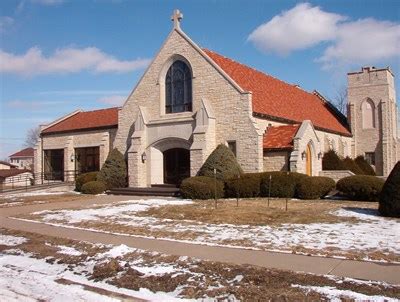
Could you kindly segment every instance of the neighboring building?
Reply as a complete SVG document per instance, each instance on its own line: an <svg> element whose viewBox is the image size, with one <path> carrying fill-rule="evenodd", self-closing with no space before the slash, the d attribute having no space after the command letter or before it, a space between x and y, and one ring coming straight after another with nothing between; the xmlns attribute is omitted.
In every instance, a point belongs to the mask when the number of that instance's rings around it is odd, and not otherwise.
<svg viewBox="0 0 400 302"><path fill-rule="evenodd" d="M349 120L339 112L317 91L310 93L211 51L199 47L180 28L181 15L178 10L173 16L174 26L163 45L122 107L85 112L76 111L42 128L41 139L35 149L35 170L60 175L60 179L69 179L67 171L85 172L99 169L104 162L110 149L117 148L125 155L128 163L129 186L144 187L152 184L175 183L184 177L195 175L208 156L218 144L223 143L231 148L245 172L259 172L268 170L295 171L319 176L322 168L322 154L332 148L341 156L354 156L361 154L371 157L370 152L375 152L375 163L378 173L385 176L398 158L399 144L396 137L397 112L392 73L389 69L375 70L363 69L362 73L349 74ZM354 122L364 107L352 105L370 97L380 109L374 120L377 136L367 138L361 135L360 123ZM363 88L359 89L355 80L365 75L371 80L362 82ZM377 147L371 151L372 144L364 148L367 140ZM380 79L380 86L376 85L372 75ZM371 123L364 117L365 123Z"/></svg>
<svg viewBox="0 0 400 302"><path fill-rule="evenodd" d="M28 169L33 170L34 156L34 148L26 148L24 149L19 151L9 156L10 162L10 163L15 165L20 169Z"/></svg>
<svg viewBox="0 0 400 302"><path fill-rule="evenodd" d="M31 171L26 169L1 169L0 172L0 188L1 190L6 189L17 187L25 186L29 186L32 185L33 180L33 176Z"/></svg>
<svg viewBox="0 0 400 302"><path fill-rule="evenodd" d="M9 163L5 161L0 161L0 170L7 170L17 168L17 166Z"/></svg>

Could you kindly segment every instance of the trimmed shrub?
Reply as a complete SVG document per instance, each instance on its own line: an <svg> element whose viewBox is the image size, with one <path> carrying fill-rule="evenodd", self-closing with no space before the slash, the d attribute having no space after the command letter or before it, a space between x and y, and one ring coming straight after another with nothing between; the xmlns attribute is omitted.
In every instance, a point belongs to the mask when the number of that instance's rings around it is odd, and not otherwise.
<svg viewBox="0 0 400 302"><path fill-rule="evenodd" d="M374 170L371 166L365 159L363 156L358 156L357 158L356 156L355 162L360 168L363 172L362 174L368 175L372 175L375 176L376 174Z"/></svg>
<svg viewBox="0 0 400 302"><path fill-rule="evenodd" d="M183 198L194 199L210 199L214 198L215 192L215 179L210 177L200 176L196 176L194 177L187 178L182 181L180 187L180 191ZM222 198L224 195L224 183L217 179L216 182L216 192L217 198Z"/></svg>
<svg viewBox="0 0 400 302"><path fill-rule="evenodd" d="M323 177L316 176L312 177L306 177L301 179L297 187L297 197L304 199L318 199L323 197L329 193L329 192L335 188L335 181L328 177Z"/></svg>
<svg viewBox="0 0 400 302"><path fill-rule="evenodd" d="M270 190L270 197L288 198L292 198L296 196L296 189L297 185L301 179L308 176L300 173L290 172L266 172L261 174L260 196L267 197L269 196L269 190ZM270 185L270 175L271 177L271 188Z"/></svg>
<svg viewBox="0 0 400 302"><path fill-rule="evenodd" d="M222 180L233 178L237 178L237 176L243 173L243 172L236 158L232 152L226 145L220 144L209 156L200 169L197 175L198 176L214 177L214 169L216 169L216 175L217 179Z"/></svg>
<svg viewBox="0 0 400 302"><path fill-rule="evenodd" d="M118 149L113 149L109 154L99 173L98 172L97 180L101 181L105 184L107 189L116 188L127 187L127 168L126 163L124 157L121 152L118 151Z"/></svg>
<svg viewBox="0 0 400 302"><path fill-rule="evenodd" d="M97 171L95 172L90 172L79 175L75 180L75 190L79 192L81 191L81 187L86 183L91 181L95 181L97 177L98 173Z"/></svg>
<svg viewBox="0 0 400 302"><path fill-rule="evenodd" d="M322 159L322 169L325 170L346 170L346 168L342 161L334 150L329 150L329 151L325 153Z"/></svg>
<svg viewBox="0 0 400 302"><path fill-rule="evenodd" d="M81 189L81 192L85 194L99 194L103 193L106 189L106 185L103 182L99 181L91 181L84 184Z"/></svg>
<svg viewBox="0 0 400 302"><path fill-rule="evenodd" d="M374 176L364 175L355 175L340 179L336 185L337 190L343 193L348 197L353 200L370 201L378 201L379 195L382 189L384 182L383 180Z"/></svg>
<svg viewBox="0 0 400 302"><path fill-rule="evenodd" d="M384 185L380 196L379 205L379 211L382 216L395 217L400 218L400 160L395 166L391 172Z"/></svg>
<svg viewBox="0 0 400 302"><path fill-rule="evenodd" d="M297 187L300 181L304 178L308 178L309 176L300 173L294 172L266 172L261 174L261 178L260 195L264 197L268 197L269 193L269 178L271 175L271 191L270 196L273 197L288 198L292 198L297 196Z"/></svg>
<svg viewBox="0 0 400 302"><path fill-rule="evenodd" d="M238 197L243 198L256 197L260 195L260 183L261 179L260 174L254 173L250 174L243 174L238 178L232 178L225 181L225 197Z"/></svg>
<svg viewBox="0 0 400 302"><path fill-rule="evenodd" d="M350 170L352 172L357 175L363 175L365 174L363 170L359 167L355 161L349 157L345 157L347 158L343 159L343 163L344 165L346 170Z"/></svg>

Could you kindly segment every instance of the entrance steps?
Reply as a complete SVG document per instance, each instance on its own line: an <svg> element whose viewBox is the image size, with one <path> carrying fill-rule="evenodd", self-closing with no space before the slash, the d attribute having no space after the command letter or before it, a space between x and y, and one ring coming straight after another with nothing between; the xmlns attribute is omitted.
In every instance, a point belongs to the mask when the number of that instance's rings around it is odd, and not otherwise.
<svg viewBox="0 0 400 302"><path fill-rule="evenodd" d="M157 184L150 187L140 188L129 187L125 188L117 188L111 189L106 191L107 194L114 195L119 195L142 196L156 196L171 197L175 197L179 196L179 189L175 185L163 184Z"/></svg>

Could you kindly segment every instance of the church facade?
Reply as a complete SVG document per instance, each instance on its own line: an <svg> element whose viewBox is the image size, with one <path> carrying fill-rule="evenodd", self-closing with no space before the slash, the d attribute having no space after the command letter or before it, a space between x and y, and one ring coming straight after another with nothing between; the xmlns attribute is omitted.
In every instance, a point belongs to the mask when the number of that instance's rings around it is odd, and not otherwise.
<svg viewBox="0 0 400 302"><path fill-rule="evenodd" d="M99 170L111 148L116 148L126 156L130 187L145 187L153 184L178 183L184 178L195 175L203 163L218 144L226 144L233 152L245 172L280 171L294 171L318 176L322 169L322 157L324 152L333 149L342 157L364 155L375 167L378 175L387 175L399 158L400 150L397 134L397 110L393 75L389 69L363 68L361 72L348 73L349 118L344 117L317 91L310 93L211 51L201 48L186 35L180 27L182 15L176 10L172 18L174 26L161 48L122 107L85 112L78 110L48 125L42 126L41 138L35 149L35 172L41 172L54 179L70 180L77 173ZM76 171L72 175L65 171Z"/></svg>

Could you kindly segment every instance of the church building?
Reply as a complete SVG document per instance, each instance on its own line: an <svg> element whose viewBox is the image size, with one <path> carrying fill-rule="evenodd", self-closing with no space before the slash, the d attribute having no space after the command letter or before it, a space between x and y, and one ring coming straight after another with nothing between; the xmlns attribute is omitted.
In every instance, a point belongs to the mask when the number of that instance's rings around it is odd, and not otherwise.
<svg viewBox="0 0 400 302"><path fill-rule="evenodd" d="M184 33L180 26L182 15L178 10L172 15L173 27L161 48L152 61L122 107L90 111L77 110L47 125L42 126L41 137L35 149L35 171L53 179L72 180L75 173L100 170L110 150L116 148L126 156L130 187L145 187L155 184L177 184L184 178L195 175L203 163L218 144L225 144L231 149L245 172L280 171L292 171L320 176L322 168L322 155L332 148L342 157L363 155L373 164L378 175L387 175L400 157L400 146L397 131L397 109L393 75L390 69L363 68L358 72L348 73L348 118L342 115L317 91L309 92L199 46Z"/></svg>

